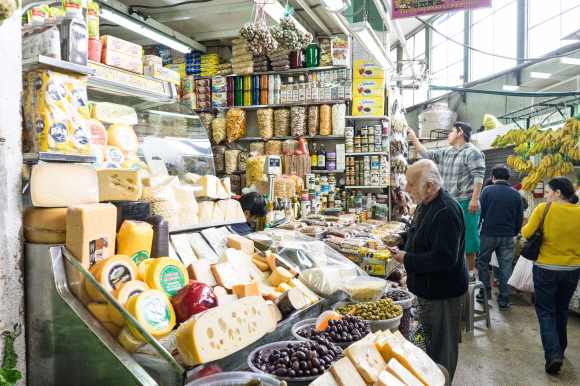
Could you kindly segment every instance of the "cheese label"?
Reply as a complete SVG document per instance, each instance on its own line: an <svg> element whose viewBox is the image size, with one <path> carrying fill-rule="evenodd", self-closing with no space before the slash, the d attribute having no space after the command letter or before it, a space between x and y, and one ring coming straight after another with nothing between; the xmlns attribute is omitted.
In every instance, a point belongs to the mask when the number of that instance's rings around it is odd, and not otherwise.
<svg viewBox="0 0 580 386"><path fill-rule="evenodd" d="M108 252L108 239L109 238L105 237L100 238L89 241L89 259L90 261L89 266L89 270L95 264L100 261L108 257L109 257Z"/></svg>
<svg viewBox="0 0 580 386"><path fill-rule="evenodd" d="M141 311L144 319L149 326L156 330L162 330L167 329L169 325L171 320L171 314L167 305L163 300L155 296L152 296L145 298L142 304Z"/></svg>
<svg viewBox="0 0 580 386"><path fill-rule="evenodd" d="M107 160L112 162L119 163L123 162L124 161L124 157L122 153L118 148L114 147L109 147L107 150Z"/></svg>
<svg viewBox="0 0 580 386"><path fill-rule="evenodd" d="M172 297L178 291L185 286L186 282L185 278L181 270L175 266L169 265L162 270L160 280L163 291L168 295Z"/></svg>
<svg viewBox="0 0 580 386"><path fill-rule="evenodd" d="M144 292L144 289L139 287L137 287L128 292L122 300L122 305L125 306L128 301L131 297L136 296Z"/></svg>
<svg viewBox="0 0 580 386"><path fill-rule="evenodd" d="M141 263L144 260L148 259L150 256L150 254L146 251L139 251L131 256L131 258L137 265Z"/></svg>
<svg viewBox="0 0 580 386"><path fill-rule="evenodd" d="M119 263L111 265L105 277L107 278L106 283L108 288L111 293L119 286L123 283L133 280L131 269L126 265L122 262Z"/></svg>

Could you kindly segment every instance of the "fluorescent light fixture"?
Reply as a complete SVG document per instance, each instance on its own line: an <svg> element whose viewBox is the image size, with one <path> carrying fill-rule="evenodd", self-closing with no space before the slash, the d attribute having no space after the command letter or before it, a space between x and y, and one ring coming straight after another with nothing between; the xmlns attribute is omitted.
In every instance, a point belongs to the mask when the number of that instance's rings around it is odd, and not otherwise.
<svg viewBox="0 0 580 386"><path fill-rule="evenodd" d="M559 81L565 81L569 79L567 76L553 74L549 73L537 72L530 72L530 77L534 79L541 79Z"/></svg>
<svg viewBox="0 0 580 386"><path fill-rule="evenodd" d="M101 7L100 10L100 16L110 21L153 40L154 40L161 44L177 50L183 53L187 53L191 52L191 47L177 40L151 28L128 16L116 11Z"/></svg>
<svg viewBox="0 0 580 386"><path fill-rule="evenodd" d="M343 33L347 36L351 35L347 28L346 29L345 24L348 25L348 21L344 22L343 23L344 16L338 14L332 13L328 13L335 22Z"/></svg>
<svg viewBox="0 0 580 386"><path fill-rule="evenodd" d="M562 59L561 57L561 64L576 65L580 65L580 59L567 57L563 57Z"/></svg>
<svg viewBox="0 0 580 386"><path fill-rule="evenodd" d="M580 40L580 30L578 30L566 36L561 39L563 41L567 40L576 41Z"/></svg>
<svg viewBox="0 0 580 386"><path fill-rule="evenodd" d="M284 16L286 11L284 6L283 6L276 0L272 3L266 3L263 8L269 16L277 22ZM305 33L310 32L306 28L301 25L294 16L290 15L290 19L291 19L295 22L297 29Z"/></svg>
<svg viewBox="0 0 580 386"><path fill-rule="evenodd" d="M351 6L351 4L349 0L320 0L321 5L329 12L340 13L344 11L349 7Z"/></svg>
<svg viewBox="0 0 580 386"><path fill-rule="evenodd" d="M394 68L393 64L381 42L368 22L365 21L357 23L349 24L347 27L362 46L382 70L389 71Z"/></svg>
<svg viewBox="0 0 580 386"><path fill-rule="evenodd" d="M505 91L516 91L520 88L519 86L509 85L503 85L502 88Z"/></svg>

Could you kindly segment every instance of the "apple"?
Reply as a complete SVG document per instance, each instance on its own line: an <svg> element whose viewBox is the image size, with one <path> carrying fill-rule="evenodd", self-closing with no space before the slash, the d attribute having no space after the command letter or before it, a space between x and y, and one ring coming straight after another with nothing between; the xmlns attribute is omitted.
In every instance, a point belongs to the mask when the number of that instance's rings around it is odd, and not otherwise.
<svg viewBox="0 0 580 386"><path fill-rule="evenodd" d="M174 296L171 302L175 312L178 323L182 323L189 319L192 316L206 311L213 308L218 307L218 299L211 288L204 283L193 281L179 290Z"/></svg>

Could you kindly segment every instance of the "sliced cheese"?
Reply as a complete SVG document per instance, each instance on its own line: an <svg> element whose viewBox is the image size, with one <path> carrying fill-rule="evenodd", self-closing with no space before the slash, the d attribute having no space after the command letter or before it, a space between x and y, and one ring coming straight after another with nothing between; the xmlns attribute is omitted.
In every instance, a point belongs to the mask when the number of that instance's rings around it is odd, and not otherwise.
<svg viewBox="0 0 580 386"><path fill-rule="evenodd" d="M349 358L345 357L338 361L332 366L328 370L333 376L337 383L341 386L368 386L363 379L359 374Z"/></svg>
<svg viewBox="0 0 580 386"><path fill-rule="evenodd" d="M139 201L141 194L140 173L136 170L103 169L97 172L99 184L99 202L116 201Z"/></svg>
<svg viewBox="0 0 580 386"><path fill-rule="evenodd" d="M137 280L133 280L125 283L118 287L112 294L115 299L124 307L125 307L127 303L130 298L150 289L150 287L145 283L141 281ZM118 310L110 303L107 304L108 312L112 321L117 325L122 327L122 326L126 325L126 320Z"/></svg>
<svg viewBox="0 0 580 386"><path fill-rule="evenodd" d="M137 152L138 148L138 139L134 131L128 124L120 122L121 123L116 123L109 127L107 131L108 137L108 144L116 147L122 151L120 152Z"/></svg>
<svg viewBox="0 0 580 386"><path fill-rule="evenodd" d="M222 254L219 258L217 262L218 264L220 263L227 262L231 262L240 260L240 257L237 250L233 248L227 248Z"/></svg>
<svg viewBox="0 0 580 386"><path fill-rule="evenodd" d="M260 297L250 296L216 308L211 309L184 323L178 329L176 335L178 351L185 365L190 366L209 362L223 358L236 352L262 338L272 327L272 321L267 303Z"/></svg>
<svg viewBox="0 0 580 386"><path fill-rule="evenodd" d="M290 279L288 283L289 286L299 288L307 299L311 301L311 303L315 303L321 299L312 291L301 282L297 279Z"/></svg>
<svg viewBox="0 0 580 386"><path fill-rule="evenodd" d="M199 207L198 212L199 223L206 223L211 222L213 214L214 203L211 201L203 201L199 203Z"/></svg>
<svg viewBox="0 0 580 386"><path fill-rule="evenodd" d="M254 242L242 236L238 235L228 235L227 238L229 246L246 254L247 255L252 255L254 252Z"/></svg>
<svg viewBox="0 0 580 386"><path fill-rule="evenodd" d="M107 303L100 303L92 302L87 305L88 310L92 313L99 322L112 322L112 320L109 314L108 310Z"/></svg>
<svg viewBox="0 0 580 386"><path fill-rule="evenodd" d="M30 178L30 193L32 205L38 207L68 207L72 205L89 204L95 204L99 202L99 187L96 169L90 166L78 164L54 163L45 163L33 166Z"/></svg>
<svg viewBox="0 0 580 386"><path fill-rule="evenodd" d="M192 262L187 268L188 273L190 278L205 284L211 287L217 286L216 280L212 272L210 265L208 261L204 259L200 259Z"/></svg>
<svg viewBox="0 0 580 386"><path fill-rule="evenodd" d="M263 297L267 298L276 291L276 288L270 286L265 284L259 283L258 286L259 290Z"/></svg>
<svg viewBox="0 0 580 386"><path fill-rule="evenodd" d="M120 344L130 353L134 353L138 349L146 343L138 339L134 336L129 328L125 326L121 331L117 338Z"/></svg>
<svg viewBox="0 0 580 386"><path fill-rule="evenodd" d="M277 267L272 273L272 274L269 279L269 283L274 287L277 287L284 283L288 283L289 280L293 278L293 276L289 271L284 268L280 267Z"/></svg>
<svg viewBox="0 0 580 386"><path fill-rule="evenodd" d="M92 118L107 124L124 123L128 125L137 125L138 123L137 115L135 109L127 106L104 102L93 104L92 113Z"/></svg>
<svg viewBox="0 0 580 386"><path fill-rule="evenodd" d="M145 276L145 283L153 289L159 290L166 295L169 300L171 300L175 294L179 290L189 283L189 278L187 270L182 263L170 257L161 257L153 260L155 261L147 268Z"/></svg>
<svg viewBox="0 0 580 386"><path fill-rule="evenodd" d="M238 296L238 298L243 298L249 296L261 296L259 288L259 283L255 281L251 281L251 282L243 284L234 285L232 288L232 293Z"/></svg>
<svg viewBox="0 0 580 386"><path fill-rule="evenodd" d="M254 258L265 263L268 263L270 258L271 252L272 251L267 250L263 252L259 252L254 254Z"/></svg>
<svg viewBox="0 0 580 386"><path fill-rule="evenodd" d="M269 295L268 296L268 300L273 301L274 301L283 294L283 293L276 291L275 291Z"/></svg>
<svg viewBox="0 0 580 386"><path fill-rule="evenodd" d="M294 287L292 287L285 283L283 283L279 285L276 290L278 292L283 293L293 288Z"/></svg>
<svg viewBox="0 0 580 386"><path fill-rule="evenodd" d="M367 383L374 383L378 378L380 374L386 367L386 363L374 344L366 341L362 341L353 344L344 350L343 354L349 358L359 373Z"/></svg>
<svg viewBox="0 0 580 386"><path fill-rule="evenodd" d="M121 255L116 255L107 259L99 261L90 270L90 272L101 285L111 293L115 291L117 287L126 282L131 281L136 279L138 275L138 270L136 265L129 257ZM107 301L103 294L96 289L89 281L86 281L86 288L88 295L96 302L103 303L107 303Z"/></svg>
<svg viewBox="0 0 580 386"><path fill-rule="evenodd" d="M393 357L387 364L386 372L390 373L397 379L402 382L406 386L423 386L423 383L417 379L414 375L403 366L395 359Z"/></svg>
<svg viewBox="0 0 580 386"><path fill-rule="evenodd" d="M23 232L25 240L32 243L44 243L49 244L66 242L66 230L67 208L45 208L25 207L23 214Z"/></svg>
<svg viewBox="0 0 580 386"><path fill-rule="evenodd" d="M379 376L374 386L407 386L406 384L402 382L396 377L390 373L386 371L382 371Z"/></svg>
<svg viewBox="0 0 580 386"><path fill-rule="evenodd" d="M211 222L223 222L225 218L221 210L219 205L216 203L213 208L212 219L211 217Z"/></svg>
<svg viewBox="0 0 580 386"><path fill-rule="evenodd" d="M226 289L220 286L217 286L213 287L213 289L214 294L219 298L228 295Z"/></svg>
<svg viewBox="0 0 580 386"><path fill-rule="evenodd" d="M195 193L196 197L203 197L203 196L215 199L219 198L217 190L217 184L219 181L216 176L211 175L206 175L198 180L198 181L195 183L203 188Z"/></svg>
<svg viewBox="0 0 580 386"><path fill-rule="evenodd" d="M262 271L268 271L270 268L270 266L266 263L256 259L257 258L252 258L252 262Z"/></svg>
<svg viewBox="0 0 580 386"><path fill-rule="evenodd" d="M333 376L330 372L325 372L324 374L317 378L308 385L311 386L339 386L339 385L336 381Z"/></svg>
<svg viewBox="0 0 580 386"><path fill-rule="evenodd" d="M232 196L231 187L230 177L225 177L221 183L224 189L226 194L227 194L227 198L229 198Z"/></svg>
<svg viewBox="0 0 580 386"><path fill-rule="evenodd" d="M238 300L238 296L235 294L231 294L229 295L225 295L218 298L218 302L219 306L221 306L229 304Z"/></svg>
<svg viewBox="0 0 580 386"><path fill-rule="evenodd" d="M225 262L211 266L212 271L217 282L219 286L231 291L233 286L239 284L238 278L230 262Z"/></svg>
<svg viewBox="0 0 580 386"><path fill-rule="evenodd" d="M176 317L172 306L167 296L163 292L153 289L151 289L132 297L128 301L126 307L129 312L155 339L159 340L170 332L176 324ZM140 340L146 341L144 337L130 324L127 325L135 337Z"/></svg>

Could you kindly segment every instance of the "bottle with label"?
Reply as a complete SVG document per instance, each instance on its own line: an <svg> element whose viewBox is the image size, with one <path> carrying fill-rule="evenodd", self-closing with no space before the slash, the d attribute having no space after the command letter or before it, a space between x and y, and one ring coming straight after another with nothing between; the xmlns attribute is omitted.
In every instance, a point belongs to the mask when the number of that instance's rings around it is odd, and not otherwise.
<svg viewBox="0 0 580 386"><path fill-rule="evenodd" d="M300 218L300 203L297 197L296 196L292 196L292 208L294 220L299 220ZM304 187L301 188L304 189Z"/></svg>
<svg viewBox="0 0 580 386"><path fill-rule="evenodd" d="M274 221L274 204L272 200L270 199L269 195L264 195L264 197L266 201L266 205L268 206L269 210L268 214L266 216L266 225L271 225Z"/></svg>
<svg viewBox="0 0 580 386"><path fill-rule="evenodd" d="M276 221L280 221L285 219L286 217L286 213L284 203L281 197L277 198L277 216Z"/></svg>
<svg viewBox="0 0 580 386"><path fill-rule="evenodd" d="M286 197L283 202L284 204L285 218L290 221L293 221L293 206L291 201L290 198Z"/></svg>
<svg viewBox="0 0 580 386"><path fill-rule="evenodd" d="M87 66L88 60L88 29L86 24L82 17L82 13L72 12L67 12L60 27L61 51L61 60L85 66Z"/></svg>
<svg viewBox="0 0 580 386"><path fill-rule="evenodd" d="M316 148L316 143L313 143L313 146L310 157L311 157L311 170L318 170L318 151Z"/></svg>
<svg viewBox="0 0 580 386"><path fill-rule="evenodd" d="M319 152L318 153L318 160L317 158L318 166L318 170L326 170L326 152L324 148L324 144L321 144L321 147Z"/></svg>

